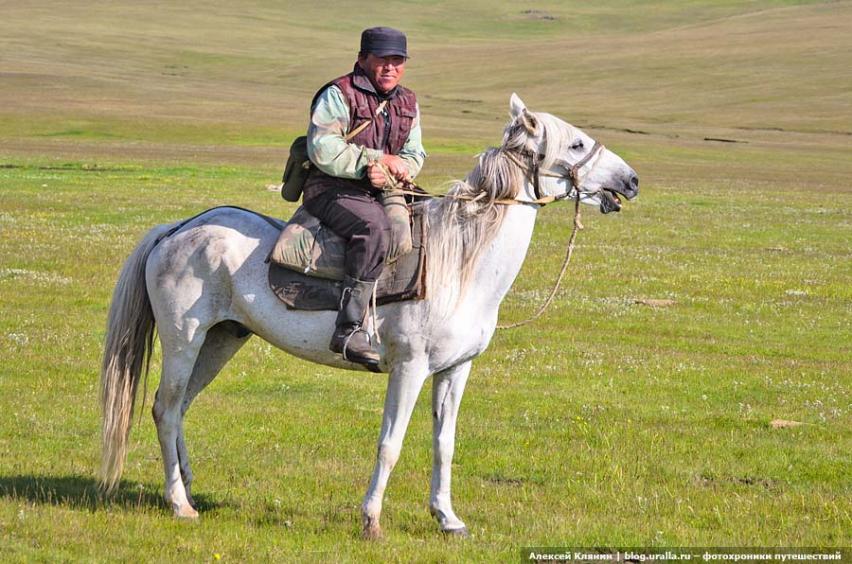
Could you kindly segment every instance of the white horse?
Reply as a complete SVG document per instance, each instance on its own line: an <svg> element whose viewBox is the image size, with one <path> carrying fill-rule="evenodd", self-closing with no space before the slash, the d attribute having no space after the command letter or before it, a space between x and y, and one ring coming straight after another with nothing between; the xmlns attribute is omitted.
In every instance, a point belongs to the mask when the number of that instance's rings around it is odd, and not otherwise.
<svg viewBox="0 0 852 564"><path fill-rule="evenodd" d="M486 349L496 328L499 306L519 272L528 249L538 209L546 201L575 197L606 212L621 209L619 194L631 199L639 192L637 175L623 160L578 129L549 114L532 112L513 94L502 146L485 152L466 180L455 182L448 198L426 202L429 228L427 299L379 306L373 330L380 335L381 369L389 374L375 468L361 508L365 538L379 538L383 495L391 472L398 459L415 400L428 376L433 375L433 467L429 508L443 532L467 535L465 524L452 509L450 483L458 409L473 360ZM197 518L190 492L192 477L182 418L196 396L253 334L296 356L325 365L355 370L362 369L327 350L336 312L289 311L268 288L266 258L280 231L258 215L233 208L218 208L195 218L164 238L176 224L152 228L128 258L119 276L109 314L101 381L103 432L102 486L109 492L118 485L124 465L136 392L144 367L146 374L156 325L163 356L161 380L152 409L164 461L166 501L178 517Z"/></svg>

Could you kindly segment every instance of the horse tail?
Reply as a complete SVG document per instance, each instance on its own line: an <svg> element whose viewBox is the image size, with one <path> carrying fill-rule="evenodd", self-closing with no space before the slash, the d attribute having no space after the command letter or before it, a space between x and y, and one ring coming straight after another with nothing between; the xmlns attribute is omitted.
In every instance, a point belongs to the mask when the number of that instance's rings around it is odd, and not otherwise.
<svg viewBox="0 0 852 564"><path fill-rule="evenodd" d="M128 442L138 385L144 365L146 379L149 369L155 329L155 321L145 281L145 268L149 255L157 244L172 226L162 225L149 231L125 262L115 287L108 317L100 384L100 401L103 415L102 426L102 456L99 480L101 489L108 493L113 491L119 483L128 450Z"/></svg>

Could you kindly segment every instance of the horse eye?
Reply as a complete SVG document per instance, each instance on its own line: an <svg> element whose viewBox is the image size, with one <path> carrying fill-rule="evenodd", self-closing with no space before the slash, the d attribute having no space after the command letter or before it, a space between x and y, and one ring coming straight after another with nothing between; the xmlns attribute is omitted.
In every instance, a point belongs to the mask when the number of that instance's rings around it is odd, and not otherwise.
<svg viewBox="0 0 852 564"><path fill-rule="evenodd" d="M584 145L583 141L578 141L569 147L573 150L581 149L585 146Z"/></svg>

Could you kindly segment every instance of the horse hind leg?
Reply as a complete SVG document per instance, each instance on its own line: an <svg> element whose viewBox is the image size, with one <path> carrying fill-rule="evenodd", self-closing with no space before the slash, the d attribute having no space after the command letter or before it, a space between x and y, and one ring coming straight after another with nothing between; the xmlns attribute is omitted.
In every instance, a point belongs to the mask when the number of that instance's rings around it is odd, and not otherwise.
<svg viewBox="0 0 852 564"><path fill-rule="evenodd" d="M155 397L152 413L156 425L163 461L165 478L164 497L177 517L194 518L199 516L189 503L181 476L177 448L177 441L180 428L181 407L197 356L204 339L204 334L197 334L192 341L176 346L161 333L161 341L163 345L163 366L160 384Z"/></svg>
<svg viewBox="0 0 852 564"><path fill-rule="evenodd" d="M198 514L189 501L183 475L191 482L191 476L185 442L182 436L182 419L189 402L210 382L222 366L238 349L237 343L227 341L237 339L236 335L228 338L226 328L233 326L225 324L224 328L216 326L208 330L197 328L189 332L190 336L169 334L161 331L160 335L163 351L163 369L152 412L157 429L163 460L165 478L164 497L176 516L182 518L196 518ZM186 462L182 463L178 453L179 449L183 451ZM248 334L243 333L238 340L241 346ZM217 346L222 347L222 351L215 350Z"/></svg>
<svg viewBox="0 0 852 564"><path fill-rule="evenodd" d="M181 479L184 485L187 500L193 509L198 509L191 495L191 486L193 478L184 430L184 417L192 402L195 398L218 374L225 365L249 339L252 333L236 322L230 321L225 321L216 325L209 330L194 365L183 399L176 446L178 456Z"/></svg>

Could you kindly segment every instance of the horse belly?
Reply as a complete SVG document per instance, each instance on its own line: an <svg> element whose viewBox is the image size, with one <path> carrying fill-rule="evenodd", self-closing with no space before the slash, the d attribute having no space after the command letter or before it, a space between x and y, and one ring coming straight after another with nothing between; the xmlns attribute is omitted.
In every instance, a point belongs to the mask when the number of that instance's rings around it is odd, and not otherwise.
<svg viewBox="0 0 852 564"><path fill-rule="evenodd" d="M234 310L238 321L245 325L257 335L274 346L292 355L304 360L338 368L363 370L361 366L350 362L344 361L341 356L329 350L329 344L334 330L337 311L297 311L287 309L268 288L254 287L255 293L238 293L234 295Z"/></svg>

